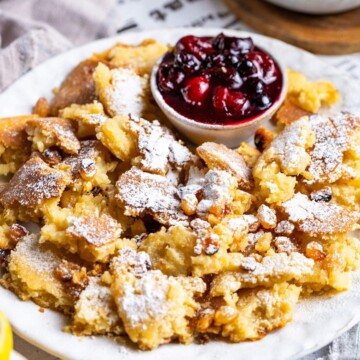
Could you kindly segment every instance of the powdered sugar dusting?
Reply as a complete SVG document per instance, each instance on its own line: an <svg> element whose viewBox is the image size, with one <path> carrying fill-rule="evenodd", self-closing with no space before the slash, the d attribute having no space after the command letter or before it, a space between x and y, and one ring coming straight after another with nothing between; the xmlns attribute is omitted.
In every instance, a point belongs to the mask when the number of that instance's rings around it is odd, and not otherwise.
<svg viewBox="0 0 360 360"><path fill-rule="evenodd" d="M125 248L120 251L118 256L113 259L111 266L112 271L122 284L118 292L115 292L116 296L115 300L119 308L119 314L123 320L130 323L131 327L140 325L144 328L146 322L152 319L159 320L167 315L169 303L167 300L167 296L169 285L174 279L163 274L158 270L150 270L151 264L149 256L144 252L136 253L132 248ZM132 279L131 274L135 275L135 279Z"/></svg>
<svg viewBox="0 0 360 360"><path fill-rule="evenodd" d="M136 277L140 277L144 275L152 266L150 258L147 253L142 251L138 252L128 247L120 250L118 255L112 260L112 267L116 269L122 268L127 271L130 271L134 273Z"/></svg>
<svg viewBox="0 0 360 360"><path fill-rule="evenodd" d="M277 157L284 172L288 175L297 175L301 173L309 163L310 159L306 151L306 146L309 145L308 142L309 135L312 131L307 117L306 117L294 122L285 128L273 141L270 146L270 150L274 152Z"/></svg>
<svg viewBox="0 0 360 360"><path fill-rule="evenodd" d="M195 195L199 194L203 187L204 183L205 171L194 166L191 166L189 169L188 180L185 186L180 187L179 189L181 196L182 199L185 199L187 195L192 195L197 196Z"/></svg>
<svg viewBox="0 0 360 360"><path fill-rule="evenodd" d="M254 232L257 231L260 225L259 221L257 217L258 216L256 216L252 214L244 214L243 216L244 220L248 223L249 229L250 232Z"/></svg>
<svg viewBox="0 0 360 360"><path fill-rule="evenodd" d="M259 220L262 226L267 229L275 227L277 222L276 212L265 204L261 204L258 209L257 214Z"/></svg>
<svg viewBox="0 0 360 360"><path fill-rule="evenodd" d="M140 117L144 107L144 100L146 89L148 85L148 79L146 75L142 77L136 74L133 70L125 68L111 69L112 79L112 86L106 89L109 100L109 109L113 116L126 116L130 114L134 117Z"/></svg>
<svg viewBox="0 0 360 360"><path fill-rule="evenodd" d="M270 256L264 257L261 263L256 262L254 271L238 273L236 275L237 280L241 282L240 288L257 286L264 284L282 281L288 281L293 279L297 280L306 275L311 274L314 265L314 261L297 252L294 252L289 255L281 253Z"/></svg>
<svg viewBox="0 0 360 360"><path fill-rule="evenodd" d="M277 225L275 229L275 232L276 234L289 235L294 231L295 227L292 223L286 220L281 220Z"/></svg>
<svg viewBox="0 0 360 360"><path fill-rule="evenodd" d="M103 114L87 114L86 117L87 123L90 125L100 125L104 123L108 118Z"/></svg>
<svg viewBox="0 0 360 360"><path fill-rule="evenodd" d="M246 164L243 158L240 154L233 150L228 148L225 145L209 142L204 143L196 149L197 153L205 162L210 169L224 170L228 172L235 177L238 181L240 187L248 190L252 187L253 183L252 175L251 170Z"/></svg>
<svg viewBox="0 0 360 360"><path fill-rule="evenodd" d="M150 122L142 119L138 120L131 119L130 123L130 127L138 136L138 146L142 159L140 163L143 170L163 175L167 172L170 163L176 167L182 167L192 160L193 156L187 147L186 147L176 140L170 130L161 126L159 122L157 121Z"/></svg>
<svg viewBox="0 0 360 360"><path fill-rule="evenodd" d="M190 224L191 228L195 231L196 235L196 243L194 247L194 254L199 255L203 253L203 252L207 255L213 255L218 252L219 248L219 236L212 232L211 226L208 222L201 219L194 219Z"/></svg>
<svg viewBox="0 0 360 360"><path fill-rule="evenodd" d="M235 233L239 233L243 234L248 232L249 228L249 224L248 223L243 216L238 216L240 217L233 217L228 220L226 224L227 224L228 228L234 232Z"/></svg>
<svg viewBox="0 0 360 360"><path fill-rule="evenodd" d="M274 242L274 243L278 252L283 252L289 254L292 252L296 252L299 251L299 250L289 237L283 236L282 236L275 237Z"/></svg>
<svg viewBox="0 0 360 360"><path fill-rule="evenodd" d="M32 208L40 204L44 200L59 197L69 181L68 175L63 171L53 169L47 165L44 161L37 157L35 157L27 161L16 173L7 185L2 190L0 194L0 202L6 207L11 207L19 205Z"/></svg>
<svg viewBox="0 0 360 360"><path fill-rule="evenodd" d="M311 234L327 234L350 231L352 227L359 218L359 214L354 212L350 212L335 203L316 202L311 200L305 195L297 192L293 198L282 204L283 210L288 216L289 221L293 222L298 230Z"/></svg>
<svg viewBox="0 0 360 360"><path fill-rule="evenodd" d="M46 246L39 244L39 236L34 234L26 236L20 240L16 247L11 256L15 258L21 258L20 262L21 261L26 261L30 265L34 272L36 272L43 277L47 278L51 281L54 277L54 272L56 268L61 262L61 258L48 248Z"/></svg>
<svg viewBox="0 0 360 360"><path fill-rule="evenodd" d="M121 226L115 219L105 214L101 216L88 215L83 217L74 217L67 219L71 224L66 231L68 235L74 238L83 240L92 245L97 246L101 246L109 243L115 240L120 237L121 231Z"/></svg>
<svg viewBox="0 0 360 360"><path fill-rule="evenodd" d="M74 131L75 129L72 121L68 119L58 118L40 118L30 121L27 131L31 134L33 133L35 129L39 129L42 133L47 139L52 138L56 146L58 146L66 152L71 153L77 153L80 148L80 143L75 135Z"/></svg>
<svg viewBox="0 0 360 360"><path fill-rule="evenodd" d="M257 264L256 260L252 257L246 257L241 261L240 265L243 270L250 271L254 271L256 268Z"/></svg>
<svg viewBox="0 0 360 360"><path fill-rule="evenodd" d="M65 158L64 163L71 167L72 174L74 178L79 177L80 175L80 170L82 169L84 170L89 168L89 165L95 171L94 176L96 172L95 164L96 166L96 158L100 155L102 151L106 151L102 144L97 140L86 140L81 142L81 147L79 153L75 155Z"/></svg>
<svg viewBox="0 0 360 360"><path fill-rule="evenodd" d="M181 223L187 224L187 216L181 211L179 193L176 187L165 177L154 174L146 173L135 167L122 174L116 185L118 193L115 197L124 204L126 215L137 216L146 213L153 215L156 220L163 224L174 225Z"/></svg>
<svg viewBox="0 0 360 360"><path fill-rule="evenodd" d="M219 170L211 170L206 173L202 187L202 198L197 207L197 211L196 212L199 217L205 217L209 212L217 215L221 215L226 205L232 201L233 197L231 193L231 189L236 187L237 182L235 178L225 171Z"/></svg>
<svg viewBox="0 0 360 360"><path fill-rule="evenodd" d="M263 230L259 230L259 231L252 233L247 234L248 244L246 250L247 253L251 252L254 248L256 244L263 235L264 237L265 232Z"/></svg>
<svg viewBox="0 0 360 360"><path fill-rule="evenodd" d="M345 171L342 165L344 151L348 150L349 144L349 136L353 130L360 125L360 118L349 114L339 114L332 117L328 117L324 115L312 115L309 120L316 137L316 141L312 150L310 151L311 161L308 171L312 174L313 178L314 179L306 181L310 184L318 182L328 181L331 183L339 179Z"/></svg>
<svg viewBox="0 0 360 360"><path fill-rule="evenodd" d="M100 278L93 277L89 277L89 284L81 293L79 298L75 306L76 313L75 314L75 324L78 319L90 324L95 323L98 319L100 313L104 319L105 317L109 327L110 332L114 326L120 326L120 319L116 311L115 303L111 294L110 288L106 285L102 284Z"/></svg>
<svg viewBox="0 0 360 360"><path fill-rule="evenodd" d="M159 320L167 315L168 311L167 293L169 288L169 285L166 277L158 269L147 273L135 282L134 287L128 283L124 284L123 294L121 298L117 299L117 302L122 311L122 317L129 321L132 327L139 325L146 326L143 323L151 319Z"/></svg>

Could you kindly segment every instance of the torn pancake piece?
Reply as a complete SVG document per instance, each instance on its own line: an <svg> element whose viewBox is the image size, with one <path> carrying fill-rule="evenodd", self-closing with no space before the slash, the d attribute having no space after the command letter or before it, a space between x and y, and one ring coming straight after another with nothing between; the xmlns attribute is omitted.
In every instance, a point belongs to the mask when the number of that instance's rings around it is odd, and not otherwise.
<svg viewBox="0 0 360 360"><path fill-rule="evenodd" d="M65 108L73 104L87 104L92 102L96 99L95 88L95 84L93 78L93 73L99 62L99 60L88 59L79 63L68 75L63 82L50 103L50 112L51 116L58 116L60 110Z"/></svg>
<svg viewBox="0 0 360 360"><path fill-rule="evenodd" d="M19 218L23 220L34 219L40 214L42 205L48 200L55 198L59 198L63 192L65 188L71 181L67 171L58 169L53 169L37 156L27 161L12 178L2 189L0 195L0 203L7 209L16 209L19 215Z"/></svg>
<svg viewBox="0 0 360 360"><path fill-rule="evenodd" d="M309 122L316 138L313 148L309 152L311 161L307 170L313 178L306 180L307 184L322 183L333 183L348 173L348 169L343 165L344 152L350 148L350 139L351 135L360 125L360 117L350 114L341 113L334 116L314 115L309 118Z"/></svg>
<svg viewBox="0 0 360 360"><path fill-rule="evenodd" d="M307 176L306 170L310 163L311 158L307 151L314 145L315 137L307 117L304 117L292 123L283 130L270 144L259 157L253 169L253 174L258 193L268 204L280 203L289 199L293 196L296 183L295 176L302 175Z"/></svg>
<svg viewBox="0 0 360 360"><path fill-rule="evenodd" d="M27 161L30 156L31 150L31 143L27 138L26 128L29 121L36 119L38 115L24 115L26 116L9 117L0 119L0 175L6 175L10 173L14 173Z"/></svg>
<svg viewBox="0 0 360 360"><path fill-rule="evenodd" d="M66 153L71 154L77 154L80 148L80 143L75 134L76 129L75 124L70 119L56 118L37 118L29 121L26 130L30 140L32 141L33 147L36 150L43 152L47 149L55 146L58 147Z"/></svg>
<svg viewBox="0 0 360 360"><path fill-rule="evenodd" d="M90 215L77 217L73 217L68 220L70 224L66 231L66 234L69 238L69 242L77 242L77 251L83 259L90 261L98 261L103 262L108 261L110 255L111 255L115 252L116 242L119 238L121 233L121 226L117 221L108 215L105 214L100 216Z"/></svg>
<svg viewBox="0 0 360 360"><path fill-rule="evenodd" d="M266 334L275 329L283 327L292 320L292 316L295 306L298 301L301 291L301 287L292 284L284 283L279 283L268 289L254 289L250 291L246 290L242 293L240 293L239 298L236 304L237 316L224 324L221 331L221 335L228 338L233 342L238 342L246 340L257 340L263 338ZM218 320L215 313L215 321Z"/></svg>
<svg viewBox="0 0 360 360"><path fill-rule="evenodd" d="M116 184L117 191L116 198L125 209L125 215L130 216L140 216L146 214L150 214L156 220L162 224L167 225L186 224L188 220L187 216L181 210L179 193L177 188L165 177L158 175L144 172L136 167L132 167L130 170L121 175Z"/></svg>
<svg viewBox="0 0 360 360"><path fill-rule="evenodd" d="M257 262L251 257L245 257L242 262L247 264L251 261L254 266L250 268L247 267L237 272L223 272L216 276L212 282L211 287L211 296L225 296L244 288L253 288L259 286L263 286L268 287L281 282L294 280L299 281L306 276L312 274L314 266L314 261L297 252L293 252L288 255L285 253L279 253L269 256L264 257L261 262Z"/></svg>
<svg viewBox="0 0 360 360"><path fill-rule="evenodd" d="M104 53L100 54L100 58L106 57L107 62L108 60L113 67L125 67L134 70L137 74L142 75L146 74L150 75L152 69L156 62L165 52L169 50L169 47L153 39L145 39L138 45L133 45L118 43ZM96 53L95 58L98 56Z"/></svg>
<svg viewBox="0 0 360 360"><path fill-rule="evenodd" d="M248 190L252 189L253 183L251 169L248 167L243 158L239 153L226 147L225 145L215 143L208 142L204 143L196 149L197 154L204 160L209 169L216 170L223 170L228 172L236 178L241 189Z"/></svg>
<svg viewBox="0 0 360 360"><path fill-rule="evenodd" d="M96 135L103 145L108 149L119 159L123 161L129 161L139 155L137 143L137 137L131 129L131 122L128 115L120 116L109 118L102 124L98 127Z"/></svg>
<svg viewBox="0 0 360 360"><path fill-rule="evenodd" d="M90 277L88 285L81 293L75 305L75 311L70 329L75 335L90 335L111 334L120 335L124 333L124 328L117 312L116 306L109 287L108 285L102 282L100 278L96 277Z"/></svg>
<svg viewBox="0 0 360 360"><path fill-rule="evenodd" d="M110 180L107 174L114 170L117 164L112 157L109 151L97 140L85 140L80 142L81 147L78 154L69 156L64 159L63 163L70 166L72 181L69 186L76 191L90 191L95 187L100 187L102 188L110 183Z"/></svg>
<svg viewBox="0 0 360 360"><path fill-rule="evenodd" d="M138 344L141 349L153 349L173 338L179 339L182 343L188 343L191 339L191 331L189 325L189 319L195 316L198 305L193 298L195 294L199 295L205 291L205 285L202 280L198 278L174 277L164 275L158 270L148 270L149 259L146 253L142 252L136 254L134 250L124 249L120 251L119 257L115 257L111 266L113 280L111 288L119 315L124 324L125 330L132 341ZM139 267L143 271L136 271Z"/></svg>
<svg viewBox="0 0 360 360"><path fill-rule="evenodd" d="M70 310L73 306L73 301L65 285L55 275L55 271L61 262L63 258L57 250L52 246L39 244L39 237L33 234L25 237L19 241L15 249L11 252L8 265L9 271L7 279L11 289L23 300L31 299L41 306L60 309L66 311Z"/></svg>
<svg viewBox="0 0 360 360"><path fill-rule="evenodd" d="M137 135L137 145L140 155L139 165L142 170L156 174L165 175L169 169L171 164L175 169L180 170L194 161L194 156L186 146L181 142L176 140L172 132L168 129L160 125L160 123L156 120L152 122L142 119L130 119L130 129Z"/></svg>
<svg viewBox="0 0 360 360"><path fill-rule="evenodd" d="M296 193L294 197L281 205L283 212L288 216L288 220L293 223L298 230L311 236L315 236L346 232L351 231L356 223L360 218L360 213L351 211L335 203L311 201L306 195L300 193Z"/></svg>
<svg viewBox="0 0 360 360"><path fill-rule="evenodd" d="M134 117L139 117L144 113L146 92L148 91L148 76L140 76L130 69L122 68L114 69L110 70L106 65L99 63L94 73L94 78L96 86L96 91L108 114L112 116L126 116L130 114Z"/></svg>

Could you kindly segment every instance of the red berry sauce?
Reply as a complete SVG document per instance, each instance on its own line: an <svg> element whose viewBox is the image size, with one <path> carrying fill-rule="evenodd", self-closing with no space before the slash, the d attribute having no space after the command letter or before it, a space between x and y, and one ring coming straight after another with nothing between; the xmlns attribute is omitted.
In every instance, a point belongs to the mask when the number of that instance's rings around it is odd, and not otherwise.
<svg viewBox="0 0 360 360"><path fill-rule="evenodd" d="M166 54L161 62L157 75L157 85L166 103L182 115L199 122L211 124L232 124L247 121L268 109L279 97L283 82L281 71L275 60L262 50L255 46L251 38L228 37L221 33L213 38L188 35L180 39L175 46L173 51Z"/></svg>

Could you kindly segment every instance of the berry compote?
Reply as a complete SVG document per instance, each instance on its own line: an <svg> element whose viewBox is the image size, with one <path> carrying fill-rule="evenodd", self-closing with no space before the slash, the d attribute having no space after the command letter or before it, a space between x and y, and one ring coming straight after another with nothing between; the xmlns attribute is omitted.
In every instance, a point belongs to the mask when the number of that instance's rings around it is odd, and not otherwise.
<svg viewBox="0 0 360 360"><path fill-rule="evenodd" d="M222 33L214 37L198 37L191 35L181 38L176 44L172 52L166 53L158 69L157 78L157 85L166 103L179 113L184 116L199 122L213 124L233 124L250 120L270 107L280 97L283 81L281 71L275 60L268 54L256 46L250 38L229 37Z"/></svg>

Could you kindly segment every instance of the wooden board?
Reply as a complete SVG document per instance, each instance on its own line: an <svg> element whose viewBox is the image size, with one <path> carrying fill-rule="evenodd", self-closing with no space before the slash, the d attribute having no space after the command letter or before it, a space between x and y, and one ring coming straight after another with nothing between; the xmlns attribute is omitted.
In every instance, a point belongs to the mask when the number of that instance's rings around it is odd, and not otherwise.
<svg viewBox="0 0 360 360"><path fill-rule="evenodd" d="M356 52L360 52L360 8L339 14L331 15L310 15L293 12L276 6L261 0L224 0L230 9L245 23L260 33L282 40L318 54L327 54L331 55L340 54L347 54Z"/></svg>

